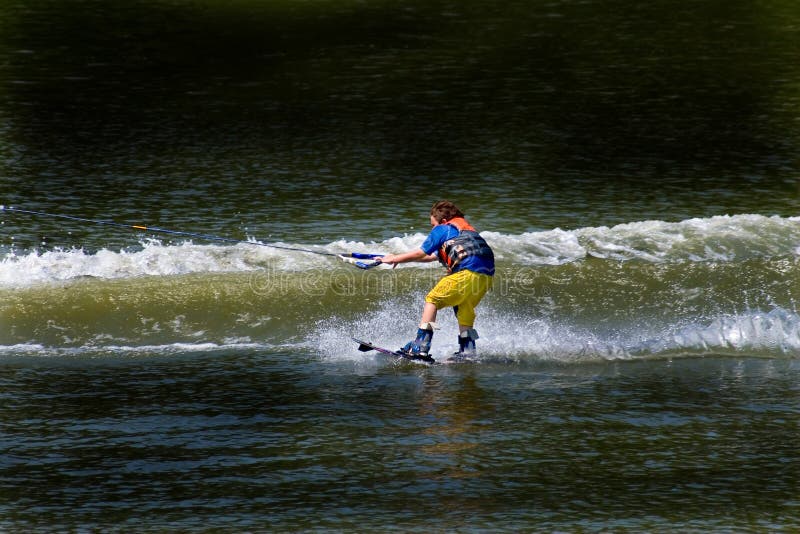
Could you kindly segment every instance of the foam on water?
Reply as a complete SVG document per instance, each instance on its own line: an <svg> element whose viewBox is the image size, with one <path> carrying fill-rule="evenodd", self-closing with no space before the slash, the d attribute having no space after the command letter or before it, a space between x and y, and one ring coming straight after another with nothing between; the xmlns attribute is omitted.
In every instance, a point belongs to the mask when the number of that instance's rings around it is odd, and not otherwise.
<svg viewBox="0 0 800 534"><path fill-rule="evenodd" d="M724 315L705 321L698 321L666 331L657 338L643 341L635 347L635 352L642 354L650 353L657 354L680 352L697 353L741 352L746 351L775 355L787 355L791 357L800 357L800 316L796 313L778 308L766 312L754 311L741 314Z"/></svg>
<svg viewBox="0 0 800 534"><path fill-rule="evenodd" d="M651 221L632 222L611 227L590 227L567 231L560 229L519 234L484 232L484 236L494 249L499 262L530 266L543 265L559 265L593 257L618 261L633 260L649 262L714 261L725 262L757 257L800 256L800 218L767 217L760 215L728 215L677 222ZM158 241L147 241L137 250L101 250L90 254L81 249L20 252L9 252L0 262L0 287L11 287L62 281L87 276L109 279L148 276L176 275L203 272L244 272L268 268L283 271L303 271L338 266L338 260L329 256L242 243L231 246L208 245L186 242L175 245L164 245ZM426 234L416 233L377 242L337 240L324 245L273 243L282 247L309 249L328 254L352 252L396 253L419 247ZM412 268L435 268L434 264L414 264Z"/></svg>
<svg viewBox="0 0 800 534"><path fill-rule="evenodd" d="M675 223L660 221L647 221L622 224L612 227L587 228L576 231L588 254L601 258L625 260L630 259L642 259L648 261L688 260L693 261L728 261L753 257L769 257L794 254L794 247L800 238L800 225L796 218L767 217L762 215L726 215L707 218L695 218Z"/></svg>
<svg viewBox="0 0 800 534"><path fill-rule="evenodd" d="M526 362L549 361L566 363L699 356L710 354L740 354L795 358L800 356L800 315L779 308L765 312L755 311L737 315L723 315L680 325L663 325L654 336L642 331L640 327L602 332L572 325L568 321L518 316L489 308L481 310L478 327L480 337L478 344L481 362ZM360 353L351 338L357 337L391 349L399 348L413 337L419 317L417 307L401 307L394 301L368 317L353 321L329 320L321 322L308 337L305 345L329 359L368 361L379 357L374 352ZM442 313L439 320L441 328L434 335L431 353L437 360L446 359L457 347L457 325L449 313Z"/></svg>
<svg viewBox="0 0 800 534"><path fill-rule="evenodd" d="M546 319L527 319L500 313L490 313L484 322L484 343L490 354L510 356L522 360L531 358L567 362L601 360L624 360L710 354L743 354L773 357L800 357L800 315L777 307L766 312L752 311L740 314L729 314L699 319L682 324L653 325L658 334L650 335L647 328L637 324L615 330L597 331L571 325L566 321L553 321Z"/></svg>
<svg viewBox="0 0 800 534"><path fill-rule="evenodd" d="M94 344L83 346L67 347L47 346L36 343L28 343L0 346L0 358L6 359L17 357L58 358L128 358L162 356L170 356L186 354L209 354L239 350L268 350L273 349L277 346L271 344L247 342L239 342L230 339L229 342L221 343L203 342L195 343L179 342L160 345L104 345Z"/></svg>
<svg viewBox="0 0 800 534"><path fill-rule="evenodd" d="M477 326L480 336L478 344L481 362L528 363L545 361L565 363L649 359L726 354L786 358L800 358L800 314L780 308L703 318L678 324L654 325L649 328L638 325L612 330L595 330L572 324L566 319L525 316L482 306ZM166 356L186 354L213 354L225 351L252 350L296 350L309 351L329 360L371 362L381 358L374 353L359 353L352 337L368 340L391 349L399 348L414 336L419 315L418 296L406 296L385 301L378 310L348 320L337 316L321 320L303 333L300 340L277 344L247 337L229 338L216 342L205 341L134 345L122 344L110 338L108 343L96 338L79 346L49 346L34 342L0 346L0 357L115 358ZM440 329L433 338L432 355L439 360L447 358L457 347L457 324L448 309L439 316Z"/></svg>
<svg viewBox="0 0 800 534"><path fill-rule="evenodd" d="M0 286L25 286L40 283L55 282L88 276L105 279L133 278L143 276L162 276L209 272L246 272L261 269L268 265L287 270L307 268L312 261L318 266L323 265L325 260L318 256L304 259L302 263L297 261L296 254L286 254L279 250L239 244L234 246L200 245L188 241L178 245L164 245L157 241L149 241L142 244L141 250L133 251L121 250L117 252L104 249L90 255L82 249L60 250L41 252L35 251L25 255L9 254L0 263Z"/></svg>

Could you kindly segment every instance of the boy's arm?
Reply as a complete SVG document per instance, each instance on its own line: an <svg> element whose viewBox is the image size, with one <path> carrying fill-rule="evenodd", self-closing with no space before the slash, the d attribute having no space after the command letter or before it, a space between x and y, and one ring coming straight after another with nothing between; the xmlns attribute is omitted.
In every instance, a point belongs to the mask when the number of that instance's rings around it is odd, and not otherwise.
<svg viewBox="0 0 800 534"><path fill-rule="evenodd" d="M442 226L436 226L431 232L426 239L418 249L414 249L405 253L395 255L389 254L384 256L380 259L382 263L392 264L394 268L398 263L413 262L429 262L437 260L437 251L446 237L446 227ZM425 250L431 250L430 254Z"/></svg>
<svg viewBox="0 0 800 534"><path fill-rule="evenodd" d="M405 253L393 255L394 254L387 254L380 258L382 263L391 264L395 267L398 263L413 262L427 262L434 261L437 259L436 255L428 255L421 249L415 249Z"/></svg>

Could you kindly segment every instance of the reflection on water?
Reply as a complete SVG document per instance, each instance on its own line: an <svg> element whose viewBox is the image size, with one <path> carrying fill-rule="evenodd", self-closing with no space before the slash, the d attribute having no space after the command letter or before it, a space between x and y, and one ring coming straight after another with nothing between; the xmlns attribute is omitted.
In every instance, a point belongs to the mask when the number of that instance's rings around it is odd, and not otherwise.
<svg viewBox="0 0 800 534"><path fill-rule="evenodd" d="M716 359L586 365L488 365L431 367L335 365L302 353L240 351L229 355L27 362L6 365L0 374L5 400L0 415L4 456L0 489L7 497L0 507L0 525L12 530L53 527L153 529L171 525L177 528L314 529L353 530L393 525L406 530L423 530L435 519L440 528L514 529L534 525L549 530L627 528L650 530L693 521L699 530L754 528L766 521L789 528L797 527L797 367L793 362Z"/></svg>
<svg viewBox="0 0 800 534"><path fill-rule="evenodd" d="M472 460L473 449L480 446L480 430L491 425L492 407L486 404L488 396L480 387L474 374L468 372L460 377L457 382L446 384L438 377L430 376L425 378L423 384L423 396L421 400L420 413L423 417L429 415L437 421L424 432L432 437L433 443L421 446L420 451L424 454L446 458L444 463L450 467L445 472L432 474L433 478L455 479L477 477L481 477L481 471Z"/></svg>

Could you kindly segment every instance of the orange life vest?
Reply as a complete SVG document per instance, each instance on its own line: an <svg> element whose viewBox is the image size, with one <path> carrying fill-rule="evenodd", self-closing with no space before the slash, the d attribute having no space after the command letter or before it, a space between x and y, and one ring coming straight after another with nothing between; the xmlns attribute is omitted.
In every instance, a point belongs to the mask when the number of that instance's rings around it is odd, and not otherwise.
<svg viewBox="0 0 800 534"><path fill-rule="evenodd" d="M459 230L459 235L446 241L438 251L438 259L447 269L450 274L454 270L463 259L469 256L478 256L493 260L494 256L492 250L486 242L474 228L462 217L458 217L447 221L446 224L450 225Z"/></svg>

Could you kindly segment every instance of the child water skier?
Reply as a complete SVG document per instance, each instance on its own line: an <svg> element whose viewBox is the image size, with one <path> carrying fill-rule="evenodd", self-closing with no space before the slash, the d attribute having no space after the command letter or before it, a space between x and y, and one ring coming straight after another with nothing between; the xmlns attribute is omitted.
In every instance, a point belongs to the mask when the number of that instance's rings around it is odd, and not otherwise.
<svg viewBox="0 0 800 534"><path fill-rule="evenodd" d="M458 350L449 361L469 360L475 356L478 334L474 328L475 308L491 286L495 269L493 251L486 242L466 220L461 210L450 201L442 200L434 204L430 212L430 222L433 228L420 248L396 255L388 254L380 258L381 262L395 266L400 263L411 262L426 262L438 260L447 268L447 273L426 296L420 324L415 339L404 346L400 351L415 356L426 358L430 350L434 329L439 329L435 322L438 310L447 307L453 307L459 324Z"/></svg>

